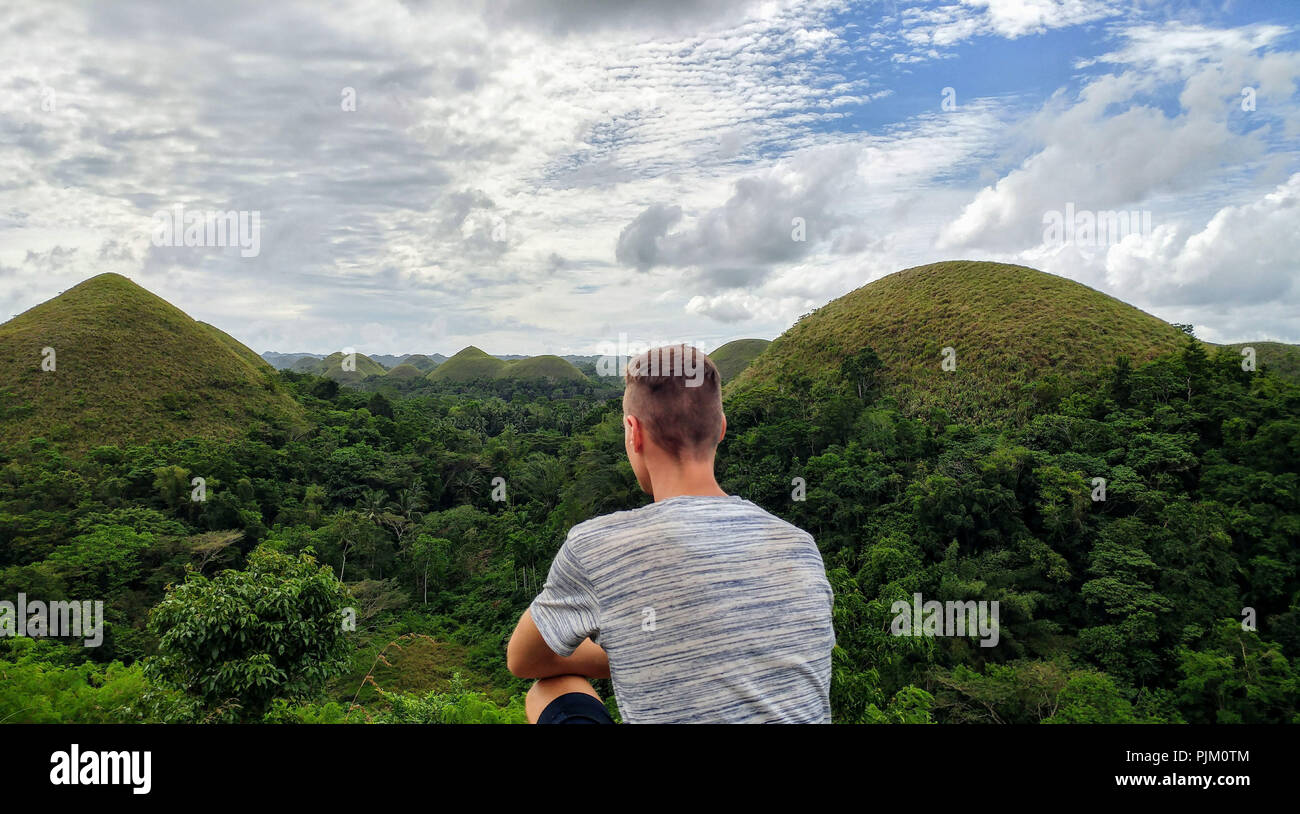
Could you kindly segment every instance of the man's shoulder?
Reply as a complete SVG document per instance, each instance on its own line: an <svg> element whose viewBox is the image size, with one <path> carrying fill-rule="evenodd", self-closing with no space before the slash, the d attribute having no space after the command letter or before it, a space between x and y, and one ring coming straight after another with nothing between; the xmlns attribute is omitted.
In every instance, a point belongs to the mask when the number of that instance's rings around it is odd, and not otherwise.
<svg viewBox="0 0 1300 814"><path fill-rule="evenodd" d="M732 522L745 524L758 523L777 533L799 537L815 547L815 543L811 534L744 498L733 496L715 503L711 501L682 501L671 499L634 509L618 511L598 516L574 525L570 530L566 543L574 553L580 556L583 551L599 545L617 544L622 540L642 534L666 523L674 523L692 519L702 523Z"/></svg>
<svg viewBox="0 0 1300 814"><path fill-rule="evenodd" d="M647 525L648 518L646 510L655 508L653 503L639 508L613 512L588 519L571 527L565 544L576 554L580 554L583 550L620 535L633 533Z"/></svg>

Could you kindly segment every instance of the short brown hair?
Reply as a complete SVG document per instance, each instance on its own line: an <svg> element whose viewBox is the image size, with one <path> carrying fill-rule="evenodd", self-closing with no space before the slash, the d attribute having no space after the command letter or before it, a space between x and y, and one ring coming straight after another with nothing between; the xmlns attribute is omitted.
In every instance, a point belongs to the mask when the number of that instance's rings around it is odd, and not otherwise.
<svg viewBox="0 0 1300 814"><path fill-rule="evenodd" d="M716 366L703 351L688 345L670 345L651 349L629 360L625 375L627 412L637 417L655 443L675 458L702 457L716 448L722 430L723 414L721 396L720 375Z"/></svg>

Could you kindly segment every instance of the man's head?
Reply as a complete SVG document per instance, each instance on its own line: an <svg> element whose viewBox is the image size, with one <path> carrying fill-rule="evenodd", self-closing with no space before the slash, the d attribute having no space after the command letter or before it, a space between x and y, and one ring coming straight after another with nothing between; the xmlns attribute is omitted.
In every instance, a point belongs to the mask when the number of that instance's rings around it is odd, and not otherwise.
<svg viewBox="0 0 1300 814"><path fill-rule="evenodd" d="M699 349L686 345L673 345L652 349L629 360L625 376L624 413L625 448L639 483L645 491L654 495L653 480L656 472L707 471L711 480L714 453L725 432L726 422L721 400L720 376L714 363Z"/></svg>

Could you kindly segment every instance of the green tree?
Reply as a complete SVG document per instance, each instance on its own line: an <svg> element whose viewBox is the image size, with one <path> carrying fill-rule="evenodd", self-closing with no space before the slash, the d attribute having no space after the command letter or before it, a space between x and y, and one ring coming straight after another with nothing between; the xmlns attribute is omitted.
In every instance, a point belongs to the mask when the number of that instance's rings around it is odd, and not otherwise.
<svg viewBox="0 0 1300 814"><path fill-rule="evenodd" d="M227 570L210 579L191 572L184 583L169 589L163 601L150 612L149 629L159 637L158 654L148 662L148 674L198 700L211 717L230 719L260 718L275 698L302 698L320 690L327 679L343 669L353 648L344 631L344 610L351 600L345 587L310 555L290 556L261 546L251 553L246 571Z"/></svg>
<svg viewBox="0 0 1300 814"><path fill-rule="evenodd" d="M188 471L181 467L172 465L158 468L153 471L154 477L153 486L167 506L176 506L189 496L191 489L191 485Z"/></svg>

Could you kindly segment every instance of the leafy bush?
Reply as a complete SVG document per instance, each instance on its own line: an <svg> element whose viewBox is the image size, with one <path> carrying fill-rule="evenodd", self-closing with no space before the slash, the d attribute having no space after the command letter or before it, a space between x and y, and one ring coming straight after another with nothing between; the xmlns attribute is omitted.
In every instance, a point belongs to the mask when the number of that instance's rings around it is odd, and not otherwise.
<svg viewBox="0 0 1300 814"><path fill-rule="evenodd" d="M329 569L318 565L310 555L291 556L260 547L251 554L247 571L226 570L211 579L192 572L183 584L172 588L150 615L149 629L159 636L159 654L149 662L149 674L197 699L213 716L226 719L260 719L275 698L301 698L321 689L328 678L343 668L352 649L343 629L343 615L350 595Z"/></svg>

